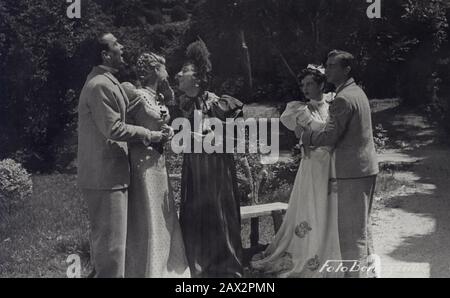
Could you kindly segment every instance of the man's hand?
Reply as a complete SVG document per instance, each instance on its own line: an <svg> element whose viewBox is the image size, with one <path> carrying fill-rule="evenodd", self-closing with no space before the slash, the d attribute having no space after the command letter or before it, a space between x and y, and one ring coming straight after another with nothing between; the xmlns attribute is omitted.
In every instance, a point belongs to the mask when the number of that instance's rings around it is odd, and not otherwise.
<svg viewBox="0 0 450 298"><path fill-rule="evenodd" d="M153 143L158 143L162 142L166 135L163 131L152 131L148 140L148 143L152 144Z"/></svg>
<svg viewBox="0 0 450 298"><path fill-rule="evenodd" d="M170 88L171 88L169 83L167 79L163 80L158 83L159 92L164 92L168 90Z"/></svg>
<svg viewBox="0 0 450 298"><path fill-rule="evenodd" d="M295 134L297 138L301 139L302 136L304 131L303 127L299 126L298 125L295 129Z"/></svg>
<svg viewBox="0 0 450 298"><path fill-rule="evenodd" d="M308 146L304 146L303 144L302 149L302 158L304 157L308 159L310 158L311 148Z"/></svg>
<svg viewBox="0 0 450 298"><path fill-rule="evenodd" d="M302 158L303 156L306 158L310 158L311 146L312 146L311 141L312 130L310 126L309 125L305 127L302 136Z"/></svg>
<svg viewBox="0 0 450 298"><path fill-rule="evenodd" d="M166 124L162 126L162 131L164 135L164 141L170 141L173 137L175 133L172 127Z"/></svg>
<svg viewBox="0 0 450 298"><path fill-rule="evenodd" d="M165 104L171 106L175 105L175 99L174 92L170 85L168 79L161 81L158 86L158 91L163 95Z"/></svg>
<svg viewBox="0 0 450 298"><path fill-rule="evenodd" d="M306 147L308 147L312 145L311 142L311 136L313 132L310 126L306 126L304 129L302 136L302 144Z"/></svg>

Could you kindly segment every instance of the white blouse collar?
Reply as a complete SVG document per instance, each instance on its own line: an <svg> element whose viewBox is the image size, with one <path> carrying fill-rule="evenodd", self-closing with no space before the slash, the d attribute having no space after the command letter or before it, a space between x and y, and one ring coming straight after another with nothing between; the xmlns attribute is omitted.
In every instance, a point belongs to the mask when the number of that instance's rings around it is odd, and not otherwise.
<svg viewBox="0 0 450 298"><path fill-rule="evenodd" d="M324 93L322 96L322 99L320 101L312 100L309 101L308 104L314 107L319 107L323 105L325 102L326 104L326 97Z"/></svg>

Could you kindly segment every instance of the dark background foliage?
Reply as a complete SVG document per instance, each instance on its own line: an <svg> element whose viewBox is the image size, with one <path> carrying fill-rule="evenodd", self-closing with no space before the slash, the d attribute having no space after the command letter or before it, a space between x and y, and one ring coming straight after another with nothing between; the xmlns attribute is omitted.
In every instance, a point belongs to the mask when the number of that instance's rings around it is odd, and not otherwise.
<svg viewBox="0 0 450 298"><path fill-rule="evenodd" d="M225 92L240 98L245 102L280 102L302 97L295 79L283 61L283 58L295 74L310 63L322 63L329 49L340 48L354 53L359 62L356 77L371 97L402 97L406 104L420 107L425 106L434 119L450 124L449 98L450 90L448 27L448 1L391 0L382 2L382 19L368 19L366 15L367 3L362 0L162 0L82 0L82 19L68 19L66 15L67 1L41 0L1 0L0 5L0 133L0 159L10 157L22 162L31 171L49 171L65 168L72 161L76 146L76 108L78 96L89 69L85 54L89 51L89 44L84 42L92 35L104 31L110 31L117 35L126 47L126 59L131 66L140 52L149 50L158 52L168 57L168 70L173 75L180 69L186 45L199 37L206 42L212 54L213 68L212 90L221 93ZM240 40L242 31L248 44L254 84L251 93L244 89L245 74Z"/></svg>

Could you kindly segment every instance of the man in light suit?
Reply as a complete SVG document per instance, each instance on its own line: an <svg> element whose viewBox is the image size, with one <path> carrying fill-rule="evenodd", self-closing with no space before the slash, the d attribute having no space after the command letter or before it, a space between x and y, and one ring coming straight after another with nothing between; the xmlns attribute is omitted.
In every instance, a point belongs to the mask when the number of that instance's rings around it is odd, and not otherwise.
<svg viewBox="0 0 450 298"><path fill-rule="evenodd" d="M370 216L376 179L379 171L373 136L370 106L369 101L365 93L355 82L351 75L355 58L349 53L341 51L331 51L328 56L326 71L328 81L336 86L336 96L330 107L330 118L324 130L314 133L308 128L303 135L302 139L304 146L335 146L336 177L338 181L338 221L341 252L343 260L353 260L358 262L347 262L343 264L349 268L357 269L367 265L369 255L373 254L373 246L371 236ZM367 271L361 270L346 273L346 277L367 277Z"/></svg>
<svg viewBox="0 0 450 298"><path fill-rule="evenodd" d="M126 112L129 101L119 82L113 75L123 63L122 52L123 47L112 34L107 33L92 41L91 50L96 59L95 66L88 76L80 96L78 110L78 185L82 192L83 197L87 203L91 230L91 261L94 265L94 277L124 277L126 236L127 226L127 188L130 182L130 168L129 164L127 142L142 142L147 145L159 142L165 135L161 132L151 132L145 128L126 124Z"/></svg>

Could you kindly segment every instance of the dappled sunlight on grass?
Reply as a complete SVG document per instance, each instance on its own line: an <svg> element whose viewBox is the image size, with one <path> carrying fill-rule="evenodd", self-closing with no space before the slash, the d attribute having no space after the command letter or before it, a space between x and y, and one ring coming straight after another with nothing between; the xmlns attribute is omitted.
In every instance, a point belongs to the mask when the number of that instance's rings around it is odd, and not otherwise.
<svg viewBox="0 0 450 298"><path fill-rule="evenodd" d="M74 175L64 175L57 174L42 176L33 176L34 190L31 199L24 205L22 209L2 220L0 224L0 246L0 259L4 262L0 263L0 277L64 277L67 266L65 262L68 255L75 253L80 255L84 264L83 268L86 273L88 269L87 263L89 255L87 211L76 187Z"/></svg>

